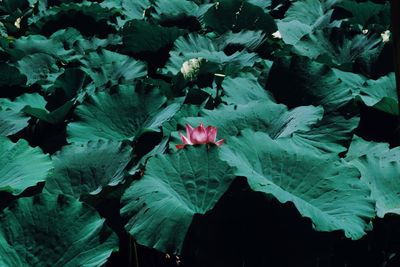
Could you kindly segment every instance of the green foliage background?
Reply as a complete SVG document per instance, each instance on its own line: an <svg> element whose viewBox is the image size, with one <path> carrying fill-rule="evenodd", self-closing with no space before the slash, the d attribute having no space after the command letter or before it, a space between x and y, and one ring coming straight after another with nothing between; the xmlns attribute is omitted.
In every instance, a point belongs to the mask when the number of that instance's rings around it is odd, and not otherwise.
<svg viewBox="0 0 400 267"><path fill-rule="evenodd" d="M0 266L231 266L367 267L400 266L400 148L396 130L399 113L393 62L389 2L374 0L133 0L2 0L0 6ZM180 151L174 146L181 143L178 133L187 123L195 127L201 123L218 127L218 138L226 140L223 146L205 145L187 146Z"/></svg>

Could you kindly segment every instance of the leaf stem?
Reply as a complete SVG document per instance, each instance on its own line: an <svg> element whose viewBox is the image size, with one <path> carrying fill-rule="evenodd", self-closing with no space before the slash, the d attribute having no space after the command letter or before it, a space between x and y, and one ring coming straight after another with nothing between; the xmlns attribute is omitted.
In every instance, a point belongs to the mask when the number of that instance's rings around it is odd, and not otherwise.
<svg viewBox="0 0 400 267"><path fill-rule="evenodd" d="M132 243L133 241L133 252L134 260L135 264L134 267L139 267L138 254L137 250L137 246L136 242L133 238L129 239L131 240Z"/></svg>

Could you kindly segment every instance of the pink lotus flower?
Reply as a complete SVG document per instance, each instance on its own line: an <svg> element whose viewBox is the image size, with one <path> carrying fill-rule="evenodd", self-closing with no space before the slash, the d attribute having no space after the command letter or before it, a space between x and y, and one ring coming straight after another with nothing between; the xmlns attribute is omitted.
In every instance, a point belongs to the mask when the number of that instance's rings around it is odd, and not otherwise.
<svg viewBox="0 0 400 267"><path fill-rule="evenodd" d="M178 149L182 149L187 145L205 144L212 143L218 146L221 146L224 142L225 141L222 139L216 142L217 128L212 126L208 126L206 129L202 123L197 127L195 128L192 127L188 124L186 124L186 136L179 132L180 137L183 143L183 144L176 145L177 150Z"/></svg>

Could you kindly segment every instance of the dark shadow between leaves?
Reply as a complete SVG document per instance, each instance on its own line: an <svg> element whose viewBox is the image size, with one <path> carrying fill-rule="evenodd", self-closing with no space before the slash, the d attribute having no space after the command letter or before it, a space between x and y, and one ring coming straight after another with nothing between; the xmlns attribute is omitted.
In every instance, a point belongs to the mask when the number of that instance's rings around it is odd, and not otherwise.
<svg viewBox="0 0 400 267"><path fill-rule="evenodd" d="M197 267L221 267L225 266L234 267L238 266L255 267L265 266L284 267L305 267L330 266L333 242L342 236L341 232L325 233L314 231L310 220L302 217L292 203L283 204L273 198L269 198L265 194L251 191L245 179L241 178L235 181L228 192L220 201L211 213L195 217L185 241L183 252L183 260L184 266Z"/></svg>

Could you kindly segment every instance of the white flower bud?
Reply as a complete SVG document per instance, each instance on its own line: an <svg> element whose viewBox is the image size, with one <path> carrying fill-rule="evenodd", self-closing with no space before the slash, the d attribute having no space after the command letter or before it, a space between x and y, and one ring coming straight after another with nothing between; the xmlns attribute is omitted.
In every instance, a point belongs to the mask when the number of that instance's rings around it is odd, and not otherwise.
<svg viewBox="0 0 400 267"><path fill-rule="evenodd" d="M388 30L384 31L386 32L381 33L382 42L385 43L389 42L391 34L392 33Z"/></svg>
<svg viewBox="0 0 400 267"><path fill-rule="evenodd" d="M187 60L183 63L181 68L180 70L184 78L188 80L192 81L196 79L200 71L200 66L203 60L202 58L195 58Z"/></svg>
<svg viewBox="0 0 400 267"><path fill-rule="evenodd" d="M20 29L21 25L20 27L21 19L22 19L20 16L19 19L18 17L14 23L14 26L18 29Z"/></svg>
<svg viewBox="0 0 400 267"><path fill-rule="evenodd" d="M280 39L282 39L281 33L279 31L275 31L277 32L272 33L273 38Z"/></svg>

